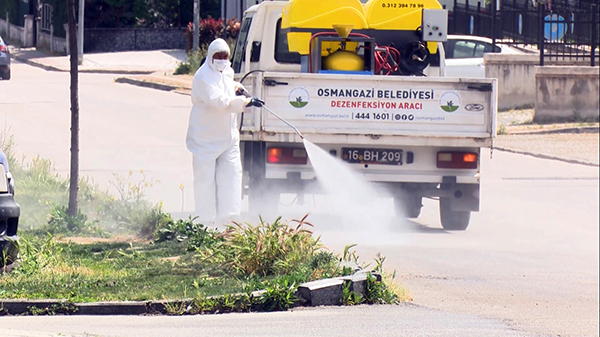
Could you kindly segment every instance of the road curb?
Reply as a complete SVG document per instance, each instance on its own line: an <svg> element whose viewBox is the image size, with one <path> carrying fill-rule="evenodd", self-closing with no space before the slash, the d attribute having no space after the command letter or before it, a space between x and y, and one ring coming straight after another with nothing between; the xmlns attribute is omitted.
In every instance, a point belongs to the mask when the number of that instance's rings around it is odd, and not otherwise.
<svg viewBox="0 0 600 337"><path fill-rule="evenodd" d="M505 136L506 135L518 136L519 135L540 135L549 134L572 133L600 133L600 128L597 126L580 126L582 127L577 127L559 128L550 130L528 131L506 132Z"/></svg>
<svg viewBox="0 0 600 337"><path fill-rule="evenodd" d="M126 77L120 77L115 79L115 83L121 83L134 85L144 87L160 90L167 91L175 91L179 87L170 85L148 81Z"/></svg>
<svg viewBox="0 0 600 337"><path fill-rule="evenodd" d="M184 314L190 310L193 299L164 300L152 301L118 301L75 303L64 300L51 299L47 300L0 299L0 315L51 315L59 314L68 315L151 315ZM300 285L296 293L298 300L294 303L294 307L303 306L333 306L344 304L344 291L353 292L360 296L366 296L368 275L372 275L378 283L382 281L381 275L375 273L369 274L362 271L353 275L326 279L309 282ZM256 298L265 292L258 291L253 293Z"/></svg>
<svg viewBox="0 0 600 337"><path fill-rule="evenodd" d="M31 60L20 56L16 54L11 54L11 57L20 62L28 64L48 71L52 71L63 72L63 70L59 68L51 66L50 66L37 62Z"/></svg>
<svg viewBox="0 0 600 337"><path fill-rule="evenodd" d="M599 167L600 165L595 163L590 162L581 160L564 158L560 157L530 152L501 147L494 146L493 150L497 150L512 153L531 156L542 159L547 159L560 161L573 164L577 164L589 166Z"/></svg>

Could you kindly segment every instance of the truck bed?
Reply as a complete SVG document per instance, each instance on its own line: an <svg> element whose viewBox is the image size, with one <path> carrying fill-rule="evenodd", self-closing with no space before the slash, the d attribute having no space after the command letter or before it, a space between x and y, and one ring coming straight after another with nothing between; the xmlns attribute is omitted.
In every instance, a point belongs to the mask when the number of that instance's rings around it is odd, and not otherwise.
<svg viewBox="0 0 600 337"><path fill-rule="evenodd" d="M401 145L447 145L451 139L455 146L468 146L489 147L495 135L497 79L421 77L399 77L367 75L291 73L265 72L252 74L243 83L256 96L263 98L269 108L295 126L311 141L334 143L369 144L376 140L378 144ZM254 140L298 142L302 141L290 127L264 109L250 108L243 115L242 140Z"/></svg>

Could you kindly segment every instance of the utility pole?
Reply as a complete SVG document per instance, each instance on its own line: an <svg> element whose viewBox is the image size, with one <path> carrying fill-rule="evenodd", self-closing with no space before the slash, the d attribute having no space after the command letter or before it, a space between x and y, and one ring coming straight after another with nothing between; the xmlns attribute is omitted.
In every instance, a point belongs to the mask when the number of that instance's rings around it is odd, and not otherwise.
<svg viewBox="0 0 600 337"><path fill-rule="evenodd" d="M70 62L70 88L71 110L71 148L70 177L69 192L68 215L73 216L77 216L78 212L79 164L79 109L78 86L78 65L76 57L77 49L76 22L76 13L75 0L67 0L68 30L69 39L68 43Z"/></svg>
<svg viewBox="0 0 600 337"><path fill-rule="evenodd" d="M193 26L194 24L193 31L193 52L197 52L199 48L199 22L200 0L194 0L194 5L193 9L194 21Z"/></svg>
<svg viewBox="0 0 600 337"><path fill-rule="evenodd" d="M83 63L83 55L84 33L84 8L85 0L79 0L79 12L78 29L77 34L78 34L77 38L78 54L77 52L78 60L78 65L82 65Z"/></svg>

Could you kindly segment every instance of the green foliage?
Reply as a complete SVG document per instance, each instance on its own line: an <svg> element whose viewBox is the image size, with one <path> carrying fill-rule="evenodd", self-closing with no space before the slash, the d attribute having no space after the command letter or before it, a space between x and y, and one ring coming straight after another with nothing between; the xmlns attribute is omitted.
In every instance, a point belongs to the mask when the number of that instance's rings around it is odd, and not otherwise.
<svg viewBox="0 0 600 337"><path fill-rule="evenodd" d="M60 234L67 235L83 235L87 236L91 235L96 236L109 236L108 234L97 226L97 222L89 222L87 216L79 210L77 216L72 216L68 214L68 207L59 205L53 205L50 211L50 217L47 224L39 229L42 231L54 235Z"/></svg>
<svg viewBox="0 0 600 337"><path fill-rule="evenodd" d="M216 19L210 17L200 20L199 25L199 46L208 45L216 38L223 38L229 41L234 41L229 43L231 47L239 34L241 26L241 22L236 19L229 19L224 23L222 18ZM184 34L186 39L186 49L188 52L192 49L193 43L193 35L194 29L193 22L190 22Z"/></svg>
<svg viewBox="0 0 600 337"><path fill-rule="evenodd" d="M156 244L138 243L105 243L77 244L70 242L59 242L52 235L45 238L32 236L27 232L21 232L22 247L20 261L11 272L0 278L0 298L57 299L67 299L74 302L105 301L112 300L149 300L180 298L199 276L205 267L191 253L187 254L185 245L169 242ZM239 281L230 277L224 277L213 281L202 288L202 292L208 296L239 292L241 288ZM180 256L178 260L170 260L171 256Z"/></svg>
<svg viewBox="0 0 600 337"><path fill-rule="evenodd" d="M9 21L14 24L17 21L19 1L17 0L2 0L4 1L0 1L0 12L2 19L6 20L6 13L8 12L9 17Z"/></svg>
<svg viewBox="0 0 600 337"><path fill-rule="evenodd" d="M311 223L305 222L306 216L299 220L292 220L298 224L292 225L282 221L280 216L274 222L269 223L260 218L260 224L255 226L247 223L241 224L236 222L227 226L227 230L223 234L224 242L220 244L214 249L205 252L213 261L222 263L226 268L239 275L283 275L296 269L298 265L310 260L314 252L321 247L320 239L312 236L313 232L304 227L312 227Z"/></svg>
<svg viewBox="0 0 600 337"><path fill-rule="evenodd" d="M109 28L136 27L140 21L145 23L150 16L150 12L147 0L87 0L85 7L85 27L94 28Z"/></svg>
<svg viewBox="0 0 600 337"><path fill-rule="evenodd" d="M73 303L69 302L62 302L57 304L53 304L49 307L45 307L39 308L36 306L29 306L27 312L22 315L30 315L34 316L43 315L64 315L75 314L79 309Z"/></svg>
<svg viewBox="0 0 600 337"><path fill-rule="evenodd" d="M364 302L368 304L377 304L392 303L396 301L396 296L388 290L387 286L370 273L367 273L366 284L366 289L364 297Z"/></svg>
<svg viewBox="0 0 600 337"><path fill-rule="evenodd" d="M10 130L4 129L0 134L0 148L4 153L7 159L9 166L10 167L14 166L16 162L15 155L15 148L16 146L14 142L14 136L8 131Z"/></svg>
<svg viewBox="0 0 600 337"><path fill-rule="evenodd" d="M502 122L498 128L497 133L499 135L506 135L507 133L506 127L504 123L503 125Z"/></svg>
<svg viewBox="0 0 600 337"><path fill-rule="evenodd" d="M364 302L364 300L363 296L356 293L355 291L351 290L352 283L350 282L344 282L343 287L343 291L342 304L347 305L353 305L360 304Z"/></svg>
<svg viewBox="0 0 600 337"><path fill-rule="evenodd" d="M174 221L171 219L160 226L154 233L155 238L155 242L161 242L174 240L180 242L187 242L188 247L188 251L194 251L206 247L211 247L224 240L219 236L217 231L204 226L203 224L194 222L197 217L193 218L190 216L187 220L181 219Z"/></svg>
<svg viewBox="0 0 600 337"><path fill-rule="evenodd" d="M179 63L174 73L175 75L186 74L194 74L201 65L203 61L207 54L208 45L204 44L199 47L198 51L192 51L188 52L188 58L187 62L183 62Z"/></svg>
<svg viewBox="0 0 600 337"><path fill-rule="evenodd" d="M297 289L297 284L290 282L289 277L281 277L276 279L270 284L268 285L264 294L260 298L260 302L263 307L263 310L268 311L284 311L292 307L297 300L297 298L295 294Z"/></svg>
<svg viewBox="0 0 600 337"><path fill-rule="evenodd" d="M103 226L108 231L114 233L138 233L143 236L147 237L158 226L164 221L169 221L163 214L161 204L153 205L148 201L144 199L144 194L147 189L153 187L154 181L146 179L144 171L139 170L140 179L134 176L133 171L129 171L128 176L122 176L113 172L114 180L110 182L117 192L118 197L113 197L103 200L97 207L97 216L103 220Z"/></svg>
<svg viewBox="0 0 600 337"><path fill-rule="evenodd" d="M20 242L19 265L10 275L29 277L38 274L49 266L59 264L61 260L62 248L58 246L53 236L41 237L32 237L24 235L26 236L21 236Z"/></svg>
<svg viewBox="0 0 600 337"><path fill-rule="evenodd" d="M186 314L286 310L295 304L297 287L301 283L314 280L315 270L329 270L318 278L340 276L336 254L320 251L288 274L276 276L246 275L234 275L193 252L189 252L187 243L174 240L148 243L130 242L98 242L86 244L78 244L71 242L60 242L54 237L49 235L45 237L33 236L27 231L22 233L21 261L12 271L0 278L0 298L63 299L73 303L79 302L122 300L135 300L186 299L191 292L193 300L187 301L179 300L168 303L166 310L172 314ZM399 297L383 282L373 275L368 275L366 296L358 296L346 285L344 289L344 304L377 303L396 303ZM46 314L59 313L58 307L35 311L31 314ZM380 257L373 272L380 273L384 259ZM252 294L253 290L262 290L260 295Z"/></svg>

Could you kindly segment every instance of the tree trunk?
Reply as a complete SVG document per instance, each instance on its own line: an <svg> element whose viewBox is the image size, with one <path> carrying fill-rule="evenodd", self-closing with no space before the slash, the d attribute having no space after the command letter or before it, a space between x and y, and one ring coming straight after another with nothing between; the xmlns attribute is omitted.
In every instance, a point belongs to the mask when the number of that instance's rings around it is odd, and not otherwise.
<svg viewBox="0 0 600 337"><path fill-rule="evenodd" d="M71 122L71 151L70 174L69 199L68 214L75 217L78 213L78 196L79 164L79 114L78 91L78 59L77 40L76 13L75 0L67 0L69 39L68 43L70 59L70 74Z"/></svg>

